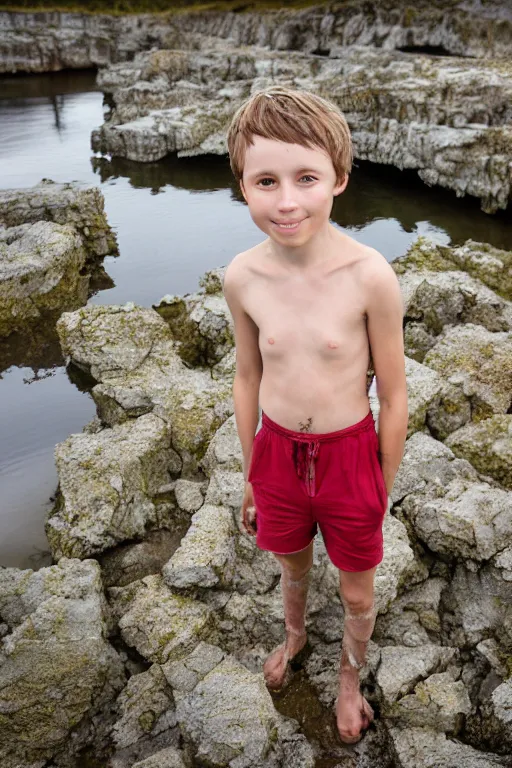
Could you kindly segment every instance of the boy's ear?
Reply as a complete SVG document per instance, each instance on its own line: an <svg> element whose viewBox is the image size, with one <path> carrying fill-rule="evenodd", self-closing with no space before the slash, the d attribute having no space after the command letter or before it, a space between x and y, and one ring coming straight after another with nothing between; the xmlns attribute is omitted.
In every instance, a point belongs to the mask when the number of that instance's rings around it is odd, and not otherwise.
<svg viewBox="0 0 512 768"><path fill-rule="evenodd" d="M333 192L333 196L337 196L341 194L345 189L348 183L349 178L349 174L345 174L343 181L337 184L334 189Z"/></svg>
<svg viewBox="0 0 512 768"><path fill-rule="evenodd" d="M245 201L247 202L247 199L244 186L243 184L243 180L241 178L239 183L240 185L240 189Z"/></svg>

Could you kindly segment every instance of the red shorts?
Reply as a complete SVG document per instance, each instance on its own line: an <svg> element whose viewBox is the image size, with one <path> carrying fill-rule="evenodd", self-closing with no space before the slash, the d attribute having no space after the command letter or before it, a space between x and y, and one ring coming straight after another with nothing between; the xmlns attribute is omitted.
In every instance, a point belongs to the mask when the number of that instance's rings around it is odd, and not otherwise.
<svg viewBox="0 0 512 768"><path fill-rule="evenodd" d="M378 441L373 418L371 412L359 423L333 433L313 434L292 431L278 425L263 414L262 427L255 437L248 480L252 484L256 509L257 547L279 554L292 554L307 547L320 527L328 555L335 566L344 571L364 571L378 565L383 557L382 523L387 507L387 492L378 457Z"/></svg>

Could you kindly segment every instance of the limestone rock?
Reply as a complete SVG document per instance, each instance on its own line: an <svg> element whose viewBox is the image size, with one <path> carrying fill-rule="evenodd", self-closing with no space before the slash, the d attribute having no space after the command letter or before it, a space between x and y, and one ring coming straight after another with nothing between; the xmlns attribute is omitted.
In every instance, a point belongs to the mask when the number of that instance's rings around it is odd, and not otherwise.
<svg viewBox="0 0 512 768"><path fill-rule="evenodd" d="M160 489L168 480L170 437L168 424L152 414L147 414L134 421L103 430L96 434L77 434L70 437L56 448L56 462L60 480L60 496L46 524L46 533L55 560L65 555L83 558L103 551L124 540L143 537L147 528L169 526L173 505L159 509L157 497Z"/></svg>
<svg viewBox="0 0 512 768"><path fill-rule="evenodd" d="M233 413L222 425L215 433L201 462L201 466L205 473L210 476L215 468L219 466L224 470L236 472L243 472L243 456L240 442L237 433L235 417Z"/></svg>
<svg viewBox="0 0 512 768"><path fill-rule="evenodd" d="M63 559L60 563L37 571L7 568L0 571L0 611L12 630L2 638L0 657L0 707L3 725L0 737L0 760L3 768L13 768L45 762L58 753L66 751L76 754L86 744L91 718L97 715L108 725L108 708L125 682L123 666L119 656L106 640L108 612L104 598L98 564L94 560L82 561Z"/></svg>
<svg viewBox="0 0 512 768"><path fill-rule="evenodd" d="M107 221L104 210L104 198L98 187L85 187L76 183L55 183L45 178L32 188L0 190L0 226L11 227L45 221L73 227L80 236L88 260L117 252L117 245L115 235Z"/></svg>
<svg viewBox="0 0 512 768"><path fill-rule="evenodd" d="M129 304L122 307L91 306L64 316L59 320L57 327L64 352L78 365L87 370L99 382L92 391L102 419L111 425L151 411L172 426L172 446L181 459L183 476L195 473L211 438L218 428L233 412L230 379L213 380L208 370L190 369L182 361L177 353L168 327L155 311L135 307Z"/></svg>
<svg viewBox="0 0 512 768"><path fill-rule="evenodd" d="M205 504L193 515L190 527L177 550L162 570L165 583L172 587L180 588L197 587L226 587L232 582L235 566L235 529L231 512L222 507Z"/></svg>
<svg viewBox="0 0 512 768"><path fill-rule="evenodd" d="M475 424L468 424L450 435L447 440L447 444L456 455L471 462L479 472L492 477L512 491L512 414L499 414Z"/></svg>
<svg viewBox="0 0 512 768"><path fill-rule="evenodd" d="M383 526L384 548L384 556L376 571L374 587L375 591L375 604L378 612L385 612L396 597L399 590L410 572L414 557L405 526L396 518L388 513L384 519Z"/></svg>
<svg viewBox="0 0 512 768"><path fill-rule="evenodd" d="M244 478L242 472L231 472L220 469L216 469L212 472L205 499L205 503L210 504L228 507L237 513L238 519L242 503L245 484Z"/></svg>
<svg viewBox="0 0 512 768"><path fill-rule="evenodd" d="M252 674L238 662L229 658L224 660L203 678L190 695L186 695L177 703L177 716L184 734L197 748L197 759L212 766L240 768L245 767L262 766L275 738L277 715L261 675Z"/></svg>
<svg viewBox="0 0 512 768"><path fill-rule="evenodd" d="M444 444L423 433L416 433L406 441L403 458L397 473L391 495L393 504L401 503L408 495L423 495L434 489L445 489L453 480L459 480L470 484L478 481L478 476L476 471L468 461L456 458L453 452Z"/></svg>
<svg viewBox="0 0 512 768"><path fill-rule="evenodd" d="M418 585L408 589L392 602L387 611L377 617L374 638L380 645L402 645L410 647L417 647L434 642L440 643L441 635L440 604L441 594L447 583L443 579L434 577L427 579Z"/></svg>
<svg viewBox="0 0 512 768"><path fill-rule="evenodd" d="M219 362L234 346L233 324L227 304L221 292L212 292L218 281L217 273L210 281L207 274L204 278L207 291L182 296L165 296L154 308L169 325L174 339L178 342L177 351L185 362L193 366L210 366Z"/></svg>
<svg viewBox="0 0 512 768"><path fill-rule="evenodd" d="M510 754L512 747L512 678L508 678L492 692L489 700L485 702L482 711L484 726L484 736L500 754Z"/></svg>
<svg viewBox="0 0 512 768"><path fill-rule="evenodd" d="M422 647L390 646L381 648L380 659L380 664L378 668L376 678L385 707L389 707L403 696L411 692L419 681L426 678L435 672L443 671L454 658L457 649L428 644Z"/></svg>
<svg viewBox="0 0 512 768"><path fill-rule="evenodd" d="M512 397L512 333L503 332L493 333L477 325L467 324L447 328L433 348L426 355L424 363L431 367L453 384L461 388L465 396L471 400L472 417L475 422L499 413L507 413L511 405Z"/></svg>
<svg viewBox="0 0 512 768"><path fill-rule="evenodd" d="M432 675L425 680L418 683L413 693L405 696L385 713L386 719L392 722L398 722L401 726L418 727L428 727L438 731L450 732L456 736L460 731L464 721L464 716L470 713L472 707L467 690L462 680L454 680L452 674L447 672Z"/></svg>
<svg viewBox="0 0 512 768"><path fill-rule="evenodd" d="M399 276L401 291L404 298L405 322L413 321L423 323L430 333L439 334L444 326L465 323L480 325L492 332L512 330L512 305L476 279L464 272L455 271L423 272L406 272Z"/></svg>
<svg viewBox="0 0 512 768"><path fill-rule="evenodd" d="M132 768L187 768L180 751L172 747L169 747L158 752L145 759L134 764Z"/></svg>
<svg viewBox="0 0 512 768"><path fill-rule="evenodd" d="M188 513L195 512L202 506L203 502L202 484L198 482L180 479L176 481L174 489L177 503L180 509Z"/></svg>
<svg viewBox="0 0 512 768"><path fill-rule="evenodd" d="M178 659L188 654L204 639L213 633L215 620L211 609L203 603L174 593L165 585L161 576L153 574L122 588L112 587L109 591L109 597L118 620L122 637L128 645L136 648L139 653L149 661L162 664L169 660Z"/></svg>
<svg viewBox="0 0 512 768"><path fill-rule="evenodd" d="M160 665L154 663L147 671L131 676L126 686L120 694L117 700L117 704L120 714L112 730L112 739L117 749L122 749L130 746L148 735L154 736L166 730L175 728L177 724L173 694Z"/></svg>
<svg viewBox="0 0 512 768"><path fill-rule="evenodd" d="M437 768L458 768L462 766L466 768L502 768L509 764L503 759L491 753L478 751L467 745L455 740L448 739L445 734L437 732L428 728L410 728L406 729L390 728L389 732L392 742L392 754L397 768L429 768L433 765Z"/></svg>
<svg viewBox="0 0 512 768"><path fill-rule="evenodd" d="M73 309L85 303L87 299L89 276L79 274L85 263L86 255L80 238L72 227L46 222L31 223L5 229L0 227L0 336L6 336L14 330L20 330L30 322L39 319L43 313L58 310Z"/></svg>
<svg viewBox="0 0 512 768"><path fill-rule="evenodd" d="M463 270L479 280L504 298L512 299L512 251L502 250L488 244L467 240L463 245L454 247L440 245L424 237L419 237L412 244L405 255L395 260L392 265L397 275L416 273L450 271L456 269Z"/></svg>
<svg viewBox="0 0 512 768"><path fill-rule="evenodd" d="M446 488L437 487L431 497L411 495L402 502L402 509L412 523L418 536L432 551L451 558L469 558L479 561L488 560L506 546L512 545L512 494L497 488L493 488L486 483L469 483L461 479L452 481Z"/></svg>

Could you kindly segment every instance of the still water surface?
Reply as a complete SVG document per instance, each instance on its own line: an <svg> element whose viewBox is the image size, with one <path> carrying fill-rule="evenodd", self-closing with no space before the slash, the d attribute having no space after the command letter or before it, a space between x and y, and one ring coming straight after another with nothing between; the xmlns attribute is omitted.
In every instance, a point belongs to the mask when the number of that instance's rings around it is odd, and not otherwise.
<svg viewBox="0 0 512 768"><path fill-rule="evenodd" d="M90 298L91 303L116 304L131 301L149 307L165 294L193 292L204 271L227 263L238 251L247 249L262 239L235 187L226 158L167 159L150 165L95 157L90 149L90 131L103 122L103 96L95 88L93 72L51 74L0 78L0 188L28 187L47 177L60 182L77 181L99 185L104 196L107 216L117 235L121 255L104 259L104 267L113 282ZM81 391L68 379L55 335L44 333L30 341L14 336L0 342L0 565L37 568L49 562L43 522L57 484L53 455L54 445L82 428L96 413L89 394ZM445 243L462 243L469 237L512 250L512 233L504 214L493 217L482 214L476 201L458 200L450 193L422 185L414 174L359 163L344 194L336 200L332 221L358 240L376 248L390 260L404 253L418 234L425 234Z"/></svg>

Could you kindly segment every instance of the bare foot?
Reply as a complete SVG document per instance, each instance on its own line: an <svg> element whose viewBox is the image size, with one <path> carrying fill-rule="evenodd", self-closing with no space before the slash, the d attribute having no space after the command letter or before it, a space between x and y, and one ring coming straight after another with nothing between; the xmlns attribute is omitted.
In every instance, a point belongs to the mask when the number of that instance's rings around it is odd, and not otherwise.
<svg viewBox="0 0 512 768"><path fill-rule="evenodd" d="M360 691L358 674L355 670L355 674L351 672L342 672L340 680L340 690L336 705L337 725L341 740L347 744L355 744L362 738L363 732L374 718L373 710Z"/></svg>
<svg viewBox="0 0 512 768"><path fill-rule="evenodd" d="M302 649L305 645L307 640L307 636L305 632L302 634L287 634L286 641L275 649L266 660L263 667L264 678L267 686L270 690L277 691L281 689L285 684L290 671L289 668L289 661L293 659Z"/></svg>

